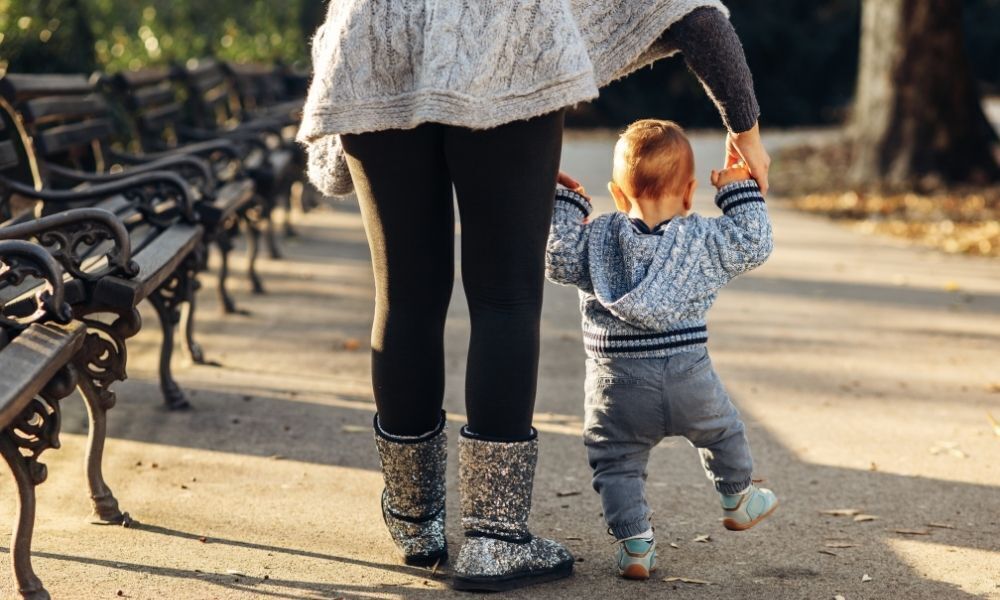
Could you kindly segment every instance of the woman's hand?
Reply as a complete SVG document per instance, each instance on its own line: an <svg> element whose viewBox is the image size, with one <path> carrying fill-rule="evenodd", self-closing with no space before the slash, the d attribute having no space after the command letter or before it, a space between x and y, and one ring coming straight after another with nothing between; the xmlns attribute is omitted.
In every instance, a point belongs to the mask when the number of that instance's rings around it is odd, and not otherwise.
<svg viewBox="0 0 1000 600"><path fill-rule="evenodd" d="M759 122L749 130L737 134L728 133L726 144L726 168L729 168L741 162L745 163L752 177L757 181L763 195L768 192L768 173L771 160L762 143L759 128Z"/></svg>

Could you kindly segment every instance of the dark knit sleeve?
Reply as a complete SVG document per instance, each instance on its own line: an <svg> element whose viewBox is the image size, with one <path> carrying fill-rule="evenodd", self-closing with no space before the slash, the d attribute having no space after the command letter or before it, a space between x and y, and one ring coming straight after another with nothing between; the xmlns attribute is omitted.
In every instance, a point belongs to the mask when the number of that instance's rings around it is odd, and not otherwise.
<svg viewBox="0 0 1000 600"><path fill-rule="evenodd" d="M693 11L669 28L658 42L664 46L681 52L689 68L698 78L717 107L725 125L730 132L739 133L751 129L757 121L760 111L753 87L753 81L740 40L731 23L719 9L703 6Z"/></svg>

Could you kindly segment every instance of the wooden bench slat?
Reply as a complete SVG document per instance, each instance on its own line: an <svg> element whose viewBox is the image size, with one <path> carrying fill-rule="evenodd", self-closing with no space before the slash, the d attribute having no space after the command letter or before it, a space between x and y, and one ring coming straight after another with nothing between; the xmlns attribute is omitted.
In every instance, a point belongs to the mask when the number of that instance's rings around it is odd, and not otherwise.
<svg viewBox="0 0 1000 600"><path fill-rule="evenodd" d="M147 297L169 277L186 257L196 248L201 239L203 231L201 226L177 224L164 231L139 253L133 255L133 259L140 268L139 274L131 280L112 276L105 277L100 280L95 291L95 301L113 306L134 306Z"/></svg>
<svg viewBox="0 0 1000 600"><path fill-rule="evenodd" d="M145 109L153 106L157 106L175 102L176 96L173 87L167 82L162 83L164 84L139 89L132 91L129 95L130 102L136 109Z"/></svg>
<svg viewBox="0 0 1000 600"><path fill-rule="evenodd" d="M166 125L173 123L179 120L182 109L180 103L174 103L144 111L140 118L142 125L147 131L154 130L160 130Z"/></svg>
<svg viewBox="0 0 1000 600"><path fill-rule="evenodd" d="M113 134L113 127L110 119L102 118L79 123L59 126L39 132L34 139L38 149L43 156L47 156L60 153L76 147L90 143L94 140L106 139Z"/></svg>
<svg viewBox="0 0 1000 600"><path fill-rule="evenodd" d="M32 324L9 344L0 350L0 426L8 426L42 390L59 370L70 361L83 342L86 329L82 323L74 321L67 325L47 324Z"/></svg>
<svg viewBox="0 0 1000 600"><path fill-rule="evenodd" d="M23 103L20 111L27 124L37 124L59 119L76 119L94 116L104 116L108 114L108 106L104 99L94 94L89 95L53 96L34 99Z"/></svg>
<svg viewBox="0 0 1000 600"><path fill-rule="evenodd" d="M171 78L171 70L167 68L157 68L153 67L134 71L124 71L115 75L116 78L130 88L137 87L142 87L162 82Z"/></svg>
<svg viewBox="0 0 1000 600"><path fill-rule="evenodd" d="M93 89L86 75L75 74L55 74L39 75L13 74L9 73L0 79L0 94L13 104L35 97L56 94L89 94Z"/></svg>

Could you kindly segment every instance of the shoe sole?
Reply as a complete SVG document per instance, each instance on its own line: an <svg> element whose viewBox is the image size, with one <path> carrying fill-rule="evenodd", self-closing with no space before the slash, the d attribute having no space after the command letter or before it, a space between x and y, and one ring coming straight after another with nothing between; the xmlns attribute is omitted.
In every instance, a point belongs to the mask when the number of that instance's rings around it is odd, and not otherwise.
<svg viewBox="0 0 1000 600"><path fill-rule="evenodd" d="M408 566L423 567L432 567L437 564L444 564L448 559L448 554L446 549L440 553L423 555L418 555L404 556L403 559L404 564Z"/></svg>
<svg viewBox="0 0 1000 600"><path fill-rule="evenodd" d="M634 580L649 580L652 571L646 569L643 565L637 564L628 565L624 570L620 570L620 576L625 579Z"/></svg>
<svg viewBox="0 0 1000 600"><path fill-rule="evenodd" d="M723 525L727 530L734 531L744 531L753 527L771 515L779 506L779 502L776 502L767 512L759 516L753 520L747 523L741 523L732 519L723 519Z"/></svg>
<svg viewBox="0 0 1000 600"><path fill-rule="evenodd" d="M460 591L501 592L557 580L569 577L573 571L574 559L559 564L549 570L531 573L491 577L472 577L454 576L450 586L455 590Z"/></svg>

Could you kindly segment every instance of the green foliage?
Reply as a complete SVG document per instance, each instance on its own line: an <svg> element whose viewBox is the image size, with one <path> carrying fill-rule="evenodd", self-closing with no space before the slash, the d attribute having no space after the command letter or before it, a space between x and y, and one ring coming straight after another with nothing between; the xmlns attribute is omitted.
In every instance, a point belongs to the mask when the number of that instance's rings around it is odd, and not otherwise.
<svg viewBox="0 0 1000 600"><path fill-rule="evenodd" d="M308 41L323 4L322 0L148 0L144 2L123 2L119 0L0 0L0 65L13 71L42 72L139 69L144 66L166 64L210 55L238 62L307 61Z"/></svg>

